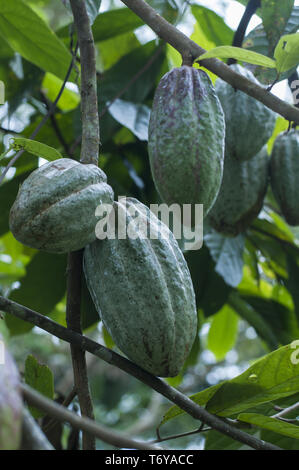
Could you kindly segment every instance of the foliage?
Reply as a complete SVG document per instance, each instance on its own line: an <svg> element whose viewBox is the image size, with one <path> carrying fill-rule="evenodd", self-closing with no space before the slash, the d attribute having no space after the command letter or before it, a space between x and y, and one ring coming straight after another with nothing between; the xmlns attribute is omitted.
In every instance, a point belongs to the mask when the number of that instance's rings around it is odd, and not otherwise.
<svg viewBox="0 0 299 470"><path fill-rule="evenodd" d="M287 226L269 186L262 210L245 232L234 239L217 233L206 224L203 249L184 253L192 276L198 309L199 333L182 373L172 380L195 401L212 412L242 422L249 434L259 431L261 438L287 449L298 448L298 424L276 420L274 406L288 407L298 401L298 363L293 341L299 338L299 228ZM76 34L72 33L72 18L68 10L54 0L29 1L19 0L1 1L0 6L0 79L5 85L5 104L1 105L0 154L7 152L0 161L0 172L4 170L20 147L26 151L12 166L0 187L0 293L65 325L66 256L39 252L17 242L9 231L8 216L20 185L43 161L39 157L55 160L59 155L79 159L81 129L79 85L80 65L78 60L53 115L40 129L36 138L42 145L28 141L58 94L72 59L72 47L76 42ZM143 22L127 8L116 8L111 0L106 11L89 6L97 53L97 71L101 142L99 165L106 174L117 198L124 195L137 198L147 205L160 202L152 179L147 149L147 128L155 90L162 76L181 61L174 49L149 34ZM292 2L263 1L258 13L262 23L245 37L242 49L235 50L230 47L234 33L221 16L197 2L190 6L185 2L151 0L151 5L176 25L188 24L191 38L209 50L209 57L236 57L264 83L291 77L298 64L298 42L299 10ZM194 420L162 400L156 403L152 391L117 369L98 362L90 364L92 393L95 398L95 417L107 425L144 438L153 438L155 428L161 420L169 434L188 431L194 426ZM52 398L54 371L56 399L65 398L72 388L73 379L68 376L69 360L67 349L62 342L49 338L31 325L7 314L0 326L27 382ZM83 286L82 311L84 331L111 347L115 347L108 333L103 327L85 286ZM240 444L212 430L197 439L183 438L169 445L198 448L204 440L206 449L223 449L240 448ZM277 135L288 128L288 123L278 116L273 136L267 141L270 152ZM68 430L65 426L62 443L67 448ZM148 425L138 427L141 413ZM248 51L261 54L253 62ZM98 448L108 448L99 441ZM49 154L45 146L53 148Z"/></svg>

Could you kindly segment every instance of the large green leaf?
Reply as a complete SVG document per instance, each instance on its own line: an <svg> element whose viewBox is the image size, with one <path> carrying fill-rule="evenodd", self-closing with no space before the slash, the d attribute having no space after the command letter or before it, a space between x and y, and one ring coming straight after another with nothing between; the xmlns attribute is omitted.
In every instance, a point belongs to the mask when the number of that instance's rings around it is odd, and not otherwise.
<svg viewBox="0 0 299 470"><path fill-rule="evenodd" d="M262 0L261 9L262 18L264 27L268 38L270 48L268 52L271 55L280 37L283 33L294 6L294 0L275 1L271 0Z"/></svg>
<svg viewBox="0 0 299 470"><path fill-rule="evenodd" d="M0 220L0 236L9 231L9 213L12 206L17 195L20 185L29 174L30 173L24 173L20 175L5 183L0 186L0 199L1 203Z"/></svg>
<svg viewBox="0 0 299 470"><path fill-rule="evenodd" d="M95 42L102 41L106 40L125 33L132 31L137 28L143 25L145 23L128 8L122 8L104 12L97 16L92 28ZM69 27L67 26L60 29L56 34L60 37L69 37Z"/></svg>
<svg viewBox="0 0 299 470"><path fill-rule="evenodd" d="M299 426L294 424L285 422L274 418L269 417L256 413L242 413L238 416L238 420L248 423L254 426L281 434L294 439L299 439Z"/></svg>
<svg viewBox="0 0 299 470"><path fill-rule="evenodd" d="M265 356L261 359L255 362L252 366L239 376L231 380L224 383L216 392L209 401L206 408L211 412L221 416L229 416L238 414L254 406L294 394L298 391L299 385L299 363L296 364L294 360L294 349L291 345L287 345Z"/></svg>
<svg viewBox="0 0 299 470"><path fill-rule="evenodd" d="M299 361L294 359L299 356L292 344L283 347L269 354L258 360L244 372L231 380L223 382L208 388L196 394L191 395L189 398L199 405L204 406L212 413L225 417L234 416L244 411L250 410L254 407L277 400L282 398L291 396L298 392L299 384ZM160 426L169 420L186 413L176 405L168 410L163 417Z"/></svg>
<svg viewBox="0 0 299 470"><path fill-rule="evenodd" d="M196 59L200 61L211 58L221 58L225 59L228 58L233 58L237 60L246 62L252 64L270 68L275 68L276 66L275 61L264 55L255 52L232 46L219 46L203 54Z"/></svg>
<svg viewBox="0 0 299 470"><path fill-rule="evenodd" d="M298 66L299 62L299 33L293 33L295 34L285 35L281 37L274 52L274 56L276 60L276 64L277 70L281 73L285 72L293 68Z"/></svg>
<svg viewBox="0 0 299 470"><path fill-rule="evenodd" d="M209 349L213 352L217 360L221 360L225 358L227 352L231 350L235 344L237 338L238 328L238 317L233 309L226 305L217 314L213 316L208 336L207 347Z"/></svg>
<svg viewBox="0 0 299 470"><path fill-rule="evenodd" d="M196 299L197 307L203 310L205 317L208 317L214 314L220 310L226 302L231 288L215 270L215 263L212 258L207 247L205 245L199 250L184 253L192 278ZM214 295L216 291L218 295Z"/></svg>
<svg viewBox="0 0 299 470"><path fill-rule="evenodd" d="M201 29L205 35L208 40L212 42L217 46L224 45L231 45L233 38L233 32L225 22L222 18L213 11L205 7L197 5L192 5L191 9L193 14L197 21Z"/></svg>
<svg viewBox="0 0 299 470"><path fill-rule="evenodd" d="M207 245L213 259L216 264L215 269L218 274L222 276L226 283L235 288L241 282L243 273L243 254L245 243L244 235L240 235L234 238L226 237L214 231L205 236L204 241Z"/></svg>
<svg viewBox="0 0 299 470"><path fill-rule="evenodd" d="M28 355L25 364L25 369L24 373L25 381L28 385L43 395L50 399L54 399L54 379L53 374L49 367L43 364L39 364L38 360L32 355ZM45 416L45 412L33 407L29 407L31 413L35 419Z"/></svg>
<svg viewBox="0 0 299 470"><path fill-rule="evenodd" d="M10 298L16 302L46 315L51 313L57 303L61 300L65 293L66 287L66 256L39 252L33 258L26 268L26 275L20 281L20 287L12 291ZM13 335L26 333L32 329L32 324L6 314L5 320L10 331Z"/></svg>
<svg viewBox="0 0 299 470"><path fill-rule="evenodd" d="M23 0L11 0L8 2L5 0L0 0L0 34L13 50L17 52L26 59L44 70L52 73L62 79L64 79L71 60L71 55L65 46L43 20L40 16L35 13Z"/></svg>
<svg viewBox="0 0 299 470"><path fill-rule="evenodd" d="M148 141L148 130L150 115L150 109L145 105L138 103L133 103L119 99L116 99L113 103L109 108L109 112L115 120L132 131L135 136L139 139L144 141Z"/></svg>

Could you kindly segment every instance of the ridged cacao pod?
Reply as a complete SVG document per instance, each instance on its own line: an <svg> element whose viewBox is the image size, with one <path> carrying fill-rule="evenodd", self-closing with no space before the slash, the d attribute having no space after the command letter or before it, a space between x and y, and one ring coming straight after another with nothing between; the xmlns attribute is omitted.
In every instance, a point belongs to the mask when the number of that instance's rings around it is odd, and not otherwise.
<svg viewBox="0 0 299 470"><path fill-rule="evenodd" d="M221 79L217 79L215 86L216 92L220 100L225 116L226 127L225 150L227 154L240 161L245 161L255 156L267 142L274 130L276 117L274 112L252 97L239 90L234 89L232 86ZM234 71L247 78L258 85L259 83L252 72L237 64L230 66Z"/></svg>
<svg viewBox="0 0 299 470"><path fill-rule="evenodd" d="M10 211L10 229L17 240L28 246L45 251L57 253L64 253L80 249L96 239L95 228L97 221L95 214L96 207L103 203L112 203L114 195L112 189L106 182L107 178L104 172L96 166L92 164L85 165L71 159L63 158L45 164L31 173L21 186L16 199Z"/></svg>
<svg viewBox="0 0 299 470"><path fill-rule="evenodd" d="M197 332L197 314L193 286L186 262L171 231L145 206L135 199L129 198L115 203L116 218L123 218L125 228L137 236L140 225L151 230L152 238L133 237L97 240L84 249L84 270L88 288L105 326L117 346L127 357L146 370L158 376L177 376L192 347ZM136 218L129 213L137 214ZM159 231L163 236L158 237Z"/></svg>
<svg viewBox="0 0 299 470"><path fill-rule="evenodd" d="M4 351L4 361L0 363L0 450L16 450L19 448L21 436L22 414L22 408L23 408L21 395L19 387L20 380L17 368L12 358L7 350L3 351L3 343L0 335L1 358Z"/></svg>
<svg viewBox="0 0 299 470"><path fill-rule="evenodd" d="M219 232L229 236L236 236L247 229L262 209L265 195L268 187L269 171L269 160L266 147L264 147L255 157L247 161L239 162L227 154L225 157L223 182L217 199L208 216L208 221L213 228Z"/></svg>
<svg viewBox="0 0 299 470"><path fill-rule="evenodd" d="M221 183L223 170L225 126L223 112L213 86L208 76L204 71L187 66L183 66L172 70L163 76L156 90L150 118L148 148L151 169L155 185L162 201L170 205L174 203L181 204L202 204L205 216L216 199Z"/></svg>
<svg viewBox="0 0 299 470"><path fill-rule="evenodd" d="M295 130L291 130L290 132L280 134L276 139L274 144L270 162L270 180L274 196L278 204L285 219L289 225L295 226L299 225L299 201L298 196L299 174L299 132Z"/></svg>

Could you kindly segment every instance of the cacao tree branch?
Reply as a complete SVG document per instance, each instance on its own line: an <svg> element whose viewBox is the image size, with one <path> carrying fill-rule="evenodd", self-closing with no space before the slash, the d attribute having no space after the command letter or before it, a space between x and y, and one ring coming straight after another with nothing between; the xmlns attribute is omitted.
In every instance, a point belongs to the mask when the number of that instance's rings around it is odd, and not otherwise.
<svg viewBox="0 0 299 470"><path fill-rule="evenodd" d="M95 47L90 23L86 8L85 2L81 0L70 0L75 25L77 32L80 51L81 67L81 104L82 126L82 134L81 155L80 159L82 163L91 163L98 164L100 137L98 112L97 93L96 66Z"/></svg>
<svg viewBox="0 0 299 470"><path fill-rule="evenodd" d="M47 398L30 387L25 384L21 384L20 386L23 396L27 403L45 412L49 415L54 417L57 421L70 423L75 428L84 431L113 446L120 448L125 448L145 450L157 450L159 447L146 443L136 441L99 424L88 418L81 417L65 408L65 407Z"/></svg>
<svg viewBox="0 0 299 470"><path fill-rule="evenodd" d="M216 59L205 59L200 64L205 67L231 85L231 86L240 90L251 96L289 121L299 123L299 109L285 102L266 90L266 89L233 71L231 68L221 61ZM175 48L182 56L184 60L190 59L194 61L206 51L158 14L155 10L142 0L123 0L121 1L146 23L157 35Z"/></svg>
<svg viewBox="0 0 299 470"><path fill-rule="evenodd" d="M95 53L95 49L91 26L86 7L85 2L81 0L69 0L74 18L74 22L77 33L80 51L81 65L81 106L82 128L82 137L80 161L85 164L92 163L98 166L99 146L100 141L99 132L99 123L97 99L96 64ZM81 334L81 291L82 271L83 251L69 253L68 258L67 303L67 324L68 328ZM71 349L74 377L74 381L78 397L82 415L94 420L93 407L88 380L85 352L79 347L71 344ZM83 450L94 449L96 445L94 435L84 431L83 434Z"/></svg>
<svg viewBox="0 0 299 470"><path fill-rule="evenodd" d="M23 410L22 435L21 445L20 450L54 450L53 446L50 443L39 426L25 407Z"/></svg>
<svg viewBox="0 0 299 470"><path fill-rule="evenodd" d="M145 384L168 399L194 418L204 423L215 430L249 446L254 449L261 450L279 450L280 448L270 443L265 442L254 437L229 424L222 419L210 413L202 407L198 405L185 395L157 377L147 372L124 357L88 338L58 324L52 320L36 312L9 299L0 296L0 309L21 319L37 326L55 336L93 354L108 363L117 367Z"/></svg>

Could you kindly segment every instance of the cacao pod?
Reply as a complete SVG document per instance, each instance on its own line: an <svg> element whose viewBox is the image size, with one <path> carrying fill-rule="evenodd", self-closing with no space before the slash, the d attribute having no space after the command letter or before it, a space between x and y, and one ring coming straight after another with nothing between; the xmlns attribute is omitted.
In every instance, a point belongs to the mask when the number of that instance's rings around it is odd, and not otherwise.
<svg viewBox="0 0 299 470"><path fill-rule="evenodd" d="M299 132L295 130L291 130L290 132L282 133L276 138L271 155L270 166L270 178L272 190L275 198L287 223L293 226L299 225L299 204L298 195L299 173Z"/></svg>
<svg viewBox="0 0 299 470"><path fill-rule="evenodd" d="M0 450L16 450L19 448L21 436L22 414L23 405L19 386L20 380L17 368L12 358L7 350L3 351L3 343L0 335L1 358L4 351L4 361L0 363Z"/></svg>
<svg viewBox="0 0 299 470"><path fill-rule="evenodd" d="M267 190L269 175L269 160L266 146L253 158L244 162L240 162L228 155L225 156L223 181L221 187L218 197L208 216L208 221L215 230L229 236L236 236L247 229L262 209L265 195Z"/></svg>
<svg viewBox="0 0 299 470"><path fill-rule="evenodd" d="M90 294L106 328L117 346L130 359L149 372L159 376L177 376L192 347L197 332L197 314L193 286L186 262L171 231L145 206L135 199L129 198L115 203L116 216L124 221L124 226L131 234L122 240L120 237L97 240L84 249L84 271ZM139 226L148 227L152 234L151 238L138 236ZM138 215L133 219L132 213Z"/></svg>
<svg viewBox="0 0 299 470"><path fill-rule="evenodd" d="M225 146L225 153L235 158L240 161L245 161L255 156L267 142L274 130L276 117L274 112L252 97L239 90L234 89L232 86L221 79L217 79L215 86L216 92L219 98L225 114L226 131ZM259 84L253 73L238 64L230 66L234 71L247 78L253 82Z"/></svg>
<svg viewBox="0 0 299 470"><path fill-rule="evenodd" d="M45 251L57 253L64 253L80 249L96 239L95 228L97 221L95 214L96 207L103 203L113 203L113 189L106 183L107 179L105 173L93 164L82 164L71 159L63 158L45 164L31 173L21 186L16 199L10 211L10 229L17 240L28 246Z"/></svg>
<svg viewBox="0 0 299 470"><path fill-rule="evenodd" d="M213 204L219 191L223 173L224 143L225 129L223 112L213 86L208 76L204 71L187 66L183 66L172 70L163 76L156 90L150 118L148 148L151 170L155 185L162 201L170 205L174 203L181 204L203 204L204 215L206 215Z"/></svg>

